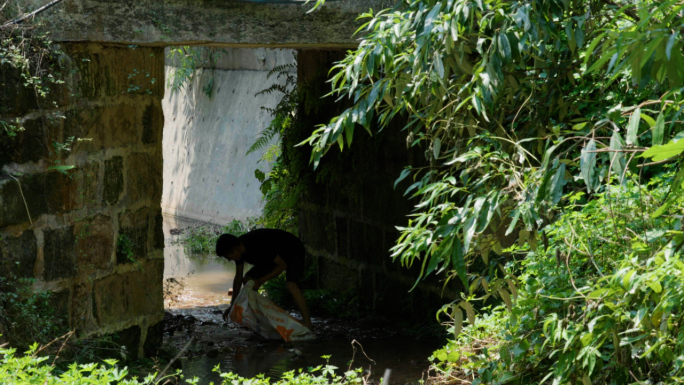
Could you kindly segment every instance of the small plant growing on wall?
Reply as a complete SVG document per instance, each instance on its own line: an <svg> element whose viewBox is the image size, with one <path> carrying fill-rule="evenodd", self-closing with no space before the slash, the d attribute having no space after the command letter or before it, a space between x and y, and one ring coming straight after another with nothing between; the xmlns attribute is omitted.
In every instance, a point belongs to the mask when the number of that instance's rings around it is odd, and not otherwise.
<svg viewBox="0 0 684 385"><path fill-rule="evenodd" d="M40 113L39 117L42 129L48 125L65 118L62 114L53 112L60 107L55 100L49 102L48 97L63 82L58 59L62 52L53 45L49 33L41 32L36 28L41 25L28 15L20 14L17 6L7 1L0 9L0 70L3 74L5 81L9 80L9 84L2 84L7 87L13 83L27 91L26 96L33 94L37 108ZM10 161L15 151L13 147L26 129L25 124L28 118L17 118L10 103L0 105L0 165ZM55 164L55 169L64 172L67 166L63 164ZM49 114L44 109L51 109Z"/></svg>
<svg viewBox="0 0 684 385"><path fill-rule="evenodd" d="M133 239L129 236L125 234L119 234L117 242L117 259L123 259L134 264L137 270L143 270L142 264L135 254L135 248L137 245Z"/></svg>

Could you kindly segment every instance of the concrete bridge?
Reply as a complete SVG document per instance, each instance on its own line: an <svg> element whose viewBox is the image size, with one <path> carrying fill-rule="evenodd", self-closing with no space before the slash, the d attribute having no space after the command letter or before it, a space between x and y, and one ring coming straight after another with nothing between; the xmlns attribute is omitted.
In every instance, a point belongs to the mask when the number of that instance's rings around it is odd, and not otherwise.
<svg viewBox="0 0 684 385"><path fill-rule="evenodd" d="M54 42L96 42L110 44L157 46L178 45L199 45L245 47L332 48L348 48L356 46L356 42L352 35L361 23L355 18L371 9L378 10L390 7L393 3L387 0L332 0L314 12L306 13L313 3L305 6L303 1L280 3L269 3L233 0L64 0L63 2L39 14L38 18L46 22L46 30L51 31ZM26 13L46 4L44 0L17 0L15 6Z"/></svg>
<svg viewBox="0 0 684 385"><path fill-rule="evenodd" d="M162 106L165 90L164 47L171 45L199 45L225 47L285 47L298 49L298 79L308 81L323 96L327 71L333 62L342 58L344 50L357 45L352 35L362 22L355 20L360 13L392 6L387 0L331 0L321 9L308 14L302 4L270 4L231 0L66 0L37 16L64 53L57 62L66 84L54 86L47 101L37 101L34 91L25 87L19 75L5 66L0 71L0 121L20 121L26 129L13 140L9 151L0 153L0 273L36 279L35 289L55 292L53 307L83 336L117 332L135 356L153 355L163 332L163 238L161 212L164 114ZM337 185L315 186L301 203L300 234L316 262L319 285L326 287L358 288L364 303L393 312L403 307L426 303L418 294L396 296L397 290L406 291L413 283L412 275L390 263L388 250L396 238L395 225L400 225L412 207L391 185L408 160L403 137L393 137L355 161L341 166ZM327 106L306 119L311 128L329 119L336 106ZM45 4L40 0L18 0L9 5L19 12L29 12ZM55 153L53 143L65 143L71 138L78 138L68 150ZM57 163L77 166L67 176L51 168ZM426 293L443 293L440 286L418 285ZM43 118L64 115L65 119Z"/></svg>

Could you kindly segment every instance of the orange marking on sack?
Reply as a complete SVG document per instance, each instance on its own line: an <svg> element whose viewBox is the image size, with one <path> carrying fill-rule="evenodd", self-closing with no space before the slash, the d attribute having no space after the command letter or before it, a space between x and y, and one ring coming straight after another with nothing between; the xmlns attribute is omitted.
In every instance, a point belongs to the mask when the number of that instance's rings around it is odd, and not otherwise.
<svg viewBox="0 0 684 385"><path fill-rule="evenodd" d="M290 337L295 329L287 329L283 326L279 325L276 328L276 330L286 342L290 342Z"/></svg>
<svg viewBox="0 0 684 385"><path fill-rule="evenodd" d="M233 312L231 312L231 320L238 323L242 323L243 317L243 308L239 306L235 305Z"/></svg>

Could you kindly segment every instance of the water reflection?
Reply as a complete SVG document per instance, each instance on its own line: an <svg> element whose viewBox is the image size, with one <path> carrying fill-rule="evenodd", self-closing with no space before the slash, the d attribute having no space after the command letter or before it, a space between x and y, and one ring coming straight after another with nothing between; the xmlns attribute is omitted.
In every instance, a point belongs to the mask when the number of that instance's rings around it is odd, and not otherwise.
<svg viewBox="0 0 684 385"><path fill-rule="evenodd" d="M400 338L367 339L363 344L363 348L368 357L362 353L358 344L355 350L350 340L338 339L290 344L274 341L263 342L258 345L235 349L228 353L213 358L205 357L183 360L184 372L198 377L201 383L220 382L219 374L211 371L218 364L222 371L236 373L243 377L250 378L262 373L267 377L278 379L287 371L318 366L327 363L321 356L330 355L330 364L338 367L343 372L347 370L353 358L352 368L372 369L372 379L378 380L387 368L392 370L392 384L418 383L425 376L424 372L429 365L427 358L437 346L433 343L428 343Z"/></svg>
<svg viewBox="0 0 684 385"><path fill-rule="evenodd" d="M165 296L165 308L170 309L188 308L223 305L229 302L228 290L232 287L235 271L235 264L212 255L198 255L190 257L186 254L183 246L177 242L183 236L170 234L172 229L182 229L198 223L176 217L164 216L163 227L165 239L164 259L165 257L164 274L165 287L168 291Z"/></svg>

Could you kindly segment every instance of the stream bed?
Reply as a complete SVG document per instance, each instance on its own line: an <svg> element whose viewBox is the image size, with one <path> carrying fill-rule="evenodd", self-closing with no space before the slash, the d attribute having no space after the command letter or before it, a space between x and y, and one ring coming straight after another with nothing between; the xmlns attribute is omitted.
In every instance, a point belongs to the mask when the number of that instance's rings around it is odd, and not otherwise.
<svg viewBox="0 0 684 385"><path fill-rule="evenodd" d="M372 380L378 381L387 369L392 369L390 384L416 383L425 378L429 363L427 359L442 343L437 340L416 340L406 335L395 323L381 317L372 316L351 320L340 320L313 316L312 320L317 339L313 341L287 343L281 340L266 340L239 324L224 321L221 315L229 301L228 290L232 285L235 264L210 256L187 256L183 247L177 243L179 237L177 229L193 223L165 217L164 225L165 239L165 288L167 286L164 347L172 351L183 351L179 361L186 378L198 377L200 384L221 383L221 378L213 369L219 364L221 371L231 371L243 377L253 377L261 373L271 378L279 378L287 371L324 365L327 361L321 356L330 356L329 363L339 368L339 374L350 368L363 368Z"/></svg>

